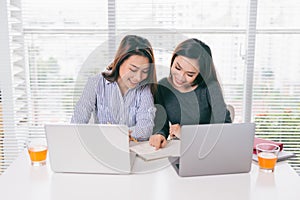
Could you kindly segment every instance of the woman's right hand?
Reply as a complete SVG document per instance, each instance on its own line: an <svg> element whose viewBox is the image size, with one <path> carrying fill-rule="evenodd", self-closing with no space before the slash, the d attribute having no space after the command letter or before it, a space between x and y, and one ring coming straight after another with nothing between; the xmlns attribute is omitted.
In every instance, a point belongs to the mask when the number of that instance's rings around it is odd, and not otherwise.
<svg viewBox="0 0 300 200"><path fill-rule="evenodd" d="M179 124L175 124L170 126L170 132L169 130L170 136L171 139L176 138L180 139L181 135L181 126Z"/></svg>
<svg viewBox="0 0 300 200"><path fill-rule="evenodd" d="M156 150L161 149L159 148L164 148L166 146L167 142L166 138L163 135L159 134L154 134L156 135L152 135L149 140L149 144L154 147L155 147Z"/></svg>

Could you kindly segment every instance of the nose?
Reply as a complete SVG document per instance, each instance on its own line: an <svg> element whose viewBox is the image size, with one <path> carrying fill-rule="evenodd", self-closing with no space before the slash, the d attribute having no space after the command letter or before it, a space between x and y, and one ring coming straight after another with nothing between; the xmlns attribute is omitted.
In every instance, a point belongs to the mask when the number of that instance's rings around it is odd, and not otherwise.
<svg viewBox="0 0 300 200"><path fill-rule="evenodd" d="M140 82L146 78L146 75L140 71L141 72L136 73L135 78L135 82Z"/></svg>
<svg viewBox="0 0 300 200"><path fill-rule="evenodd" d="M180 81L184 81L185 80L185 76L184 72L180 71L178 74L178 78Z"/></svg>
<svg viewBox="0 0 300 200"><path fill-rule="evenodd" d="M140 72L138 73L137 74L135 78L137 82L140 82L142 79L142 73Z"/></svg>

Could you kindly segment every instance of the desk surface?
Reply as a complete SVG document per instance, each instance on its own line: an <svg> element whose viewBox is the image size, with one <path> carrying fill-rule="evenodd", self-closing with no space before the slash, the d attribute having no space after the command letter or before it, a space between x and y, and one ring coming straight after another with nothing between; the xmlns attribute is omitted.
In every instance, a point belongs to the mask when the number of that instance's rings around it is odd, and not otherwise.
<svg viewBox="0 0 300 200"><path fill-rule="evenodd" d="M244 200L261 199L282 200L286 199L293 200L300 200L300 178L292 168L285 162L278 163L274 173L268 174L260 172L256 163L252 163L252 169L250 173L226 175L193 177L183 178L178 176L173 168L168 163L168 161L164 159L147 163L139 159L135 161L144 168L154 169L156 166L156 170L151 170L147 173L143 172L129 175L110 175L88 174L69 174L53 173L50 168L48 162L46 166L40 167L31 167L27 152L24 151L0 178L0 199L7 200L33 200L42 199L46 200L87 199L128 199L132 200L137 199L161 200L192 199L207 199L212 200L217 199Z"/></svg>

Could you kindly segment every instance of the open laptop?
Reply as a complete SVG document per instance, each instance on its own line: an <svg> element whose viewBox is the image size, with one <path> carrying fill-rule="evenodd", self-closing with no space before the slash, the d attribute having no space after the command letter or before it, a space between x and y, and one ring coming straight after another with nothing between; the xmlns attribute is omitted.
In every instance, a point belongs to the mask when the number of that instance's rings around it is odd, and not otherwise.
<svg viewBox="0 0 300 200"><path fill-rule="evenodd" d="M131 169L134 161L135 154L129 151L129 145L128 130L127 126L121 125L83 124L46 124L45 129L48 146L49 156L51 169L55 172L84 173L120 174L126 174L131 173Z"/></svg>
<svg viewBox="0 0 300 200"><path fill-rule="evenodd" d="M169 159L179 176L189 176L212 175L222 174L243 173L249 172L251 169L253 146L255 131L255 123L227 123L225 124L190 125L183 125L181 129L181 136L180 157L170 157Z"/></svg>

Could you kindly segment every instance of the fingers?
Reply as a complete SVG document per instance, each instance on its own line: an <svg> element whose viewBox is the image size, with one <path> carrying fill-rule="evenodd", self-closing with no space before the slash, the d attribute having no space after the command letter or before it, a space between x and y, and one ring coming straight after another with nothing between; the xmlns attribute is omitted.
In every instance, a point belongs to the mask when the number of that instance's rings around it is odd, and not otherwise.
<svg viewBox="0 0 300 200"><path fill-rule="evenodd" d="M175 125L171 125L169 129L170 134L174 134L173 135L180 130L180 125L178 124L173 124Z"/></svg>
<svg viewBox="0 0 300 200"><path fill-rule="evenodd" d="M149 144L152 146L154 146L155 136L156 135L152 135L149 139Z"/></svg>
<svg viewBox="0 0 300 200"><path fill-rule="evenodd" d="M156 142L154 146L155 147L155 151L156 150L160 149L161 145L161 143L160 142Z"/></svg>
<svg viewBox="0 0 300 200"><path fill-rule="evenodd" d="M178 133L177 131L174 135L174 138L180 138L181 136L181 134L179 130Z"/></svg>
<svg viewBox="0 0 300 200"><path fill-rule="evenodd" d="M170 138L172 138L176 137L176 132L177 132L175 128L173 127L174 128L170 128L169 132L170 136Z"/></svg>
<svg viewBox="0 0 300 200"><path fill-rule="evenodd" d="M173 124L175 125L171 125L169 131L170 137L173 138L175 137L180 138L181 126L178 124Z"/></svg>
<svg viewBox="0 0 300 200"><path fill-rule="evenodd" d="M159 136L158 135L155 139L154 143L153 147L154 146L157 151L161 146L161 137Z"/></svg>
<svg viewBox="0 0 300 200"><path fill-rule="evenodd" d="M163 148L167 145L167 141L164 137L163 140L161 143L161 148Z"/></svg>
<svg viewBox="0 0 300 200"><path fill-rule="evenodd" d="M174 132L170 132L170 137L172 140L175 136L176 137L173 133Z"/></svg>
<svg viewBox="0 0 300 200"><path fill-rule="evenodd" d="M158 150L158 149L163 147L167 144L164 144L164 142L166 143L164 136L158 134L156 135L152 135L149 140L149 144L154 147L155 147L156 150Z"/></svg>

